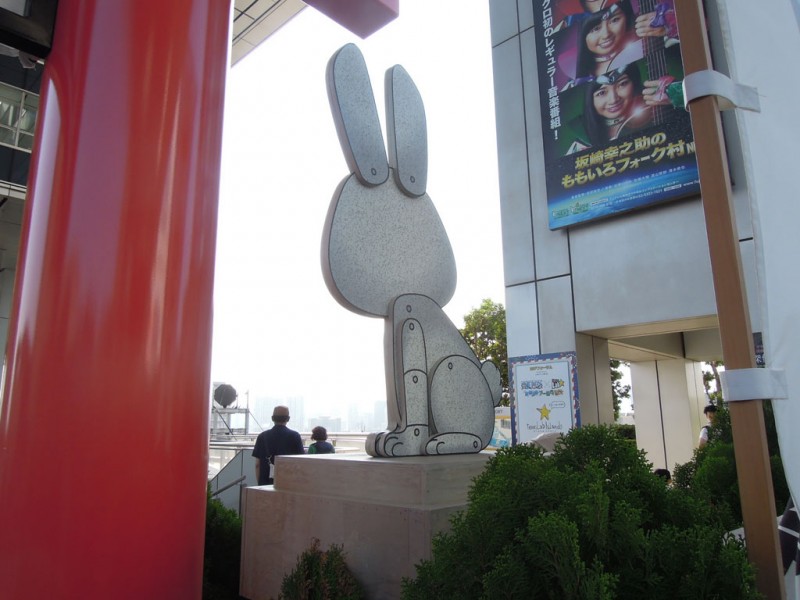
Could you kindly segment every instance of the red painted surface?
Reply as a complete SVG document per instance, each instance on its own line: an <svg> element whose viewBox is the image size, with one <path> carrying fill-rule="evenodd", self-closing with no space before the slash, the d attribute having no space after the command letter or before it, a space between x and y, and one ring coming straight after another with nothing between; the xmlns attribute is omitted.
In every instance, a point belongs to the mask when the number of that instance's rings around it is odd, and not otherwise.
<svg viewBox="0 0 800 600"><path fill-rule="evenodd" d="M306 4L313 7L341 25L362 38L366 38L399 16L399 0L305 0Z"/></svg>
<svg viewBox="0 0 800 600"><path fill-rule="evenodd" d="M207 452L212 296L224 84L228 66L229 0L60 0L53 49L45 69L10 331L0 426L0 595L4 598L201 598Z"/></svg>

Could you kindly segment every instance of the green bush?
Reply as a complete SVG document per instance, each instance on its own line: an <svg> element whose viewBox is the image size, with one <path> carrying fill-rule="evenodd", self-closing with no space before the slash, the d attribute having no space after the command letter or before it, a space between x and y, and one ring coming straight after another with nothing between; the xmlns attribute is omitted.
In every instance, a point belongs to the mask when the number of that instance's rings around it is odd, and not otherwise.
<svg viewBox="0 0 800 600"><path fill-rule="evenodd" d="M636 441L635 425L629 424L623 424L617 423L610 426L615 433L620 437L626 439Z"/></svg>
<svg viewBox="0 0 800 600"><path fill-rule="evenodd" d="M314 539L311 547L300 555L295 568L282 582L280 599L285 600L362 600L365 596L362 587L347 566L342 546L333 545L324 552L319 549L319 539Z"/></svg>
<svg viewBox="0 0 800 600"><path fill-rule="evenodd" d="M742 545L727 535L724 522L716 516L712 506L682 489L672 489L654 474L644 454L610 427L588 426L573 430L560 441L549 458L534 447L522 445L498 451L470 488L468 508L452 519L452 530L434 537L432 558L417 565L416 578L403 581L404 599L453 598L592 598L647 599L757 598L754 573Z"/></svg>
<svg viewBox="0 0 800 600"><path fill-rule="evenodd" d="M681 465L676 465L673 470L673 482L676 487L713 506L718 518L725 523L728 529L740 528L743 522L730 417L730 412L724 404L719 403L714 426L710 431L708 444L701 448L696 449L691 460ZM789 492L780 456L771 402L763 402L767 441L773 485L776 512L779 516L784 510L789 497Z"/></svg>
<svg viewBox="0 0 800 600"><path fill-rule="evenodd" d="M238 600L241 554L241 538L242 522L237 512L227 508L219 500L212 498L210 488L207 494L206 525L205 534L203 600Z"/></svg>

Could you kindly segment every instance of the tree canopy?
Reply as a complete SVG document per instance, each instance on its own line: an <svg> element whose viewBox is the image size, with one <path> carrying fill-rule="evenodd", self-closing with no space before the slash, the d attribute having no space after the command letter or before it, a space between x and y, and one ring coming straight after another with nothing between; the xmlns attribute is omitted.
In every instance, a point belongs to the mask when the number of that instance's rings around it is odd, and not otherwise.
<svg viewBox="0 0 800 600"><path fill-rule="evenodd" d="M471 310L464 318L465 326L459 331L480 361L492 360L500 370L503 393L502 405L508 405L509 399L508 361L506 329L506 313L503 304L497 303L487 298L482 301L479 307ZM610 364L615 420L619 415L621 399L631 398L631 390L630 385L623 385L622 380L623 376L620 368L623 363L619 360L611 359Z"/></svg>
<svg viewBox="0 0 800 600"><path fill-rule="evenodd" d="M481 362L488 360L493 361L500 371L503 393L508 392L508 365L506 331L506 315L504 306L489 299L484 299L479 307L472 310L464 318L464 327L460 332ZM506 393L503 398L508 398Z"/></svg>
<svg viewBox="0 0 800 600"><path fill-rule="evenodd" d="M612 397L615 421L619 420L622 399L629 399L631 396L631 386L622 384L623 374L620 368L623 364L628 364L616 359L610 359L610 367L612 387Z"/></svg>

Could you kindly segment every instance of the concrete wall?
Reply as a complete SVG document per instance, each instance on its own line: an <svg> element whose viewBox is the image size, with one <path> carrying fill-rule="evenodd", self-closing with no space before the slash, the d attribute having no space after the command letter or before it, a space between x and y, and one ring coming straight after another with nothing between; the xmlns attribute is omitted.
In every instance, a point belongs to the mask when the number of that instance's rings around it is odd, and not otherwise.
<svg viewBox="0 0 800 600"><path fill-rule="evenodd" d="M469 488L473 479L481 473L492 453L484 452L476 454L442 456L430 461L428 457L372 458L365 455L315 455L281 456L276 461L275 486L246 487L244 497L240 595L255 600L278 597L283 578L295 568L299 555L310 547L314 539L319 540L321 549L326 550L333 544L342 546L349 567L364 588L368 598L392 600L400 597L403 577L415 578L415 565L431 557L433 535L450 529L450 518L466 507Z"/></svg>
<svg viewBox="0 0 800 600"><path fill-rule="evenodd" d="M641 361L633 385L638 435L648 440L644 445L653 458L670 466L691 456L700 422L696 417L699 396L695 384L700 361L721 358L716 316L716 306L701 198L688 198L561 230L550 231L548 225L536 57L533 4L528 0L490 0L490 5L509 356L577 351L582 422L609 422L613 418L607 358ZM725 115L738 234L753 330L761 330L756 284L756 255L746 178L735 117ZM727 70L726 51L716 30L712 39L719 71Z"/></svg>
<svg viewBox="0 0 800 600"><path fill-rule="evenodd" d="M590 336L578 336L575 321L573 281L568 231L549 231L547 226L546 203L533 201L545 194L540 142L541 133L534 66L533 9L531 3L520 2L519 7L514 2L492 2L491 15L501 208L508 331L509 357L571 351L577 351L583 422L597 423L613 421L607 347Z"/></svg>
<svg viewBox="0 0 800 600"><path fill-rule="evenodd" d="M676 464L688 463L697 444L700 426L706 421L702 417L702 410L705 404L705 396L702 383L702 374L698 363L681 359L636 362L631 364L632 386L636 388L635 407L635 417L638 447L646 452L654 467L673 470Z"/></svg>

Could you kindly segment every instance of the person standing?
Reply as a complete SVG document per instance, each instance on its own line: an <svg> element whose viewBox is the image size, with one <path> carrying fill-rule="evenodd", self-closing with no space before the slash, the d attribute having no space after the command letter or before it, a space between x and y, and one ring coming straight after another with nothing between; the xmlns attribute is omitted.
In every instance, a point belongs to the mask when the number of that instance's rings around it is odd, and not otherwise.
<svg viewBox="0 0 800 600"><path fill-rule="evenodd" d="M309 454L324 454L335 453L335 448L331 443L327 441L327 431L325 427L317 426L312 429L312 434L311 439L315 441L309 446L308 451Z"/></svg>
<svg viewBox="0 0 800 600"><path fill-rule="evenodd" d="M272 418L274 424L272 428L261 433L256 440L252 455L256 460L255 470L258 485L271 485L275 482L272 474L275 457L281 455L304 454L303 442L299 433L290 429L286 425L290 418L288 406L274 406Z"/></svg>
<svg viewBox="0 0 800 600"><path fill-rule="evenodd" d="M703 426L700 431L699 442L699 447L703 447L708 443L710 430L714 425L717 409L716 405L710 404L705 407L703 412L706 417L708 422L707 425Z"/></svg>

